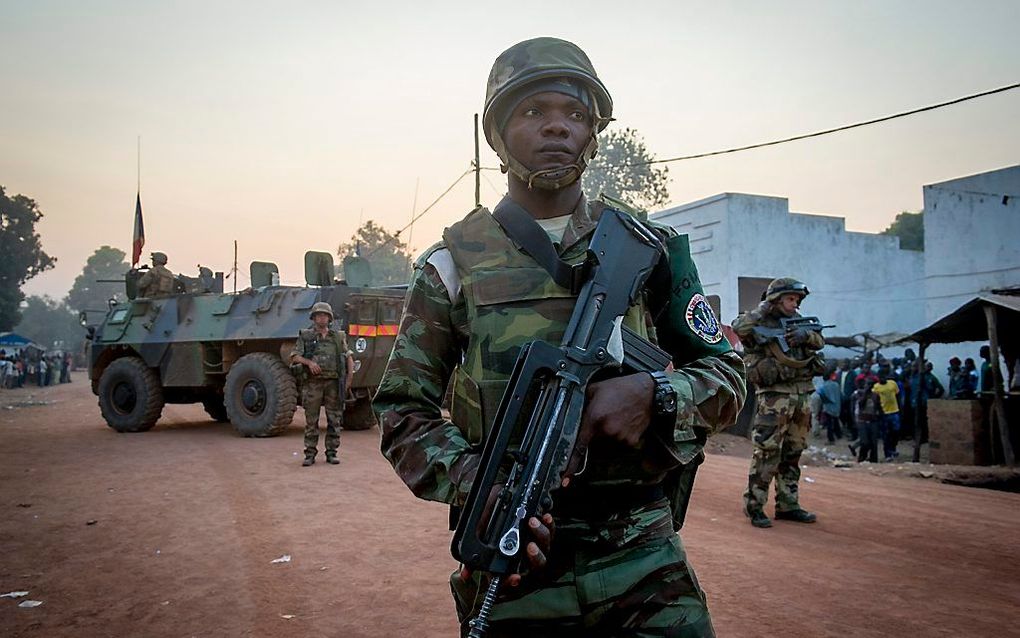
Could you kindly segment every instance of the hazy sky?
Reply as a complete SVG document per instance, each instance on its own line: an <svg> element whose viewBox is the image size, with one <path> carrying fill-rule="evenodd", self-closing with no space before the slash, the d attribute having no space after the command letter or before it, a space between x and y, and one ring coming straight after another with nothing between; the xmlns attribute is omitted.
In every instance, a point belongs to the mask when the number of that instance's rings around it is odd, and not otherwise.
<svg viewBox="0 0 1020 638"><path fill-rule="evenodd" d="M26 284L25 292L63 297L88 256L103 243L130 250L136 182L136 140L142 136L141 187L148 250L166 251L173 270L195 275L196 264L229 270L233 239L239 240L243 285L251 259L276 260L284 282L299 283L305 249L335 250L367 218L393 231L409 221L417 179L419 211L468 167L473 155L472 114L481 110L486 76L496 54L519 40L544 34L572 39L586 50L615 99L617 126L634 126L657 156L668 157L764 141L897 112L1020 81L1020 2L676 2L278 2L61 2L0 0L0 185L36 199L46 215L39 228L46 251L59 259L57 267ZM927 114L817 139L721 157L670 164L670 196L676 205L725 191L786 196L794 211L845 216L851 230L879 231L901 210L921 208L921 185L1020 163L1020 89ZM424 249L473 206L473 181L467 178L413 228L413 248ZM493 205L505 188L505 178L491 171L482 182L482 202ZM483 139L483 165L498 165Z"/></svg>

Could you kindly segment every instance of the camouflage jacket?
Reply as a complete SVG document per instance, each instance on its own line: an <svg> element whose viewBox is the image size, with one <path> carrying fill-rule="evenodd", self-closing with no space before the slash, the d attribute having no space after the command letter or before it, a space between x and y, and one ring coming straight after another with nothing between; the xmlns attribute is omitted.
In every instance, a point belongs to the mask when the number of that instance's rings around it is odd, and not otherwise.
<svg viewBox="0 0 1020 638"><path fill-rule="evenodd" d="M558 344L576 299L569 291L558 287L532 259L512 244L486 209L479 208L444 233L444 242L426 252L416 264L396 342L374 402L382 427L381 450L410 489L421 498L456 504L466 498L480 458L480 447L521 346L537 337ZM678 414L669 452L680 463L690 462L700 451L704 438L734 421L745 396L742 362L718 333L689 340L691 346L706 345L701 357L694 347L687 352L673 352L676 369L670 376L678 397ZM571 263L582 259L602 206L582 202L570 219L559 254ZM663 474L642 471L639 453L616 459L592 471L589 482L662 481ZM691 301L687 308L668 314L676 324L690 306L709 311L688 254L689 272L669 288L683 291ZM624 322L652 340L664 326L653 322L643 308L632 308ZM453 390L449 420L442 416L444 397L451 381ZM673 334L693 334L686 323L670 327ZM686 238L660 228L676 240L686 254Z"/></svg>
<svg viewBox="0 0 1020 638"><path fill-rule="evenodd" d="M822 373L823 357L818 351L826 344L821 334L808 330L808 340L800 345L792 346L786 356L793 360L806 361L807 365L800 368L791 367L776 357L774 350L755 339L753 332L756 326L780 328L780 316L771 302L763 301L755 309L741 314L733 321L732 326L745 348L744 361L747 368L747 380L755 386L757 392L779 392L800 394L813 391L812 377Z"/></svg>
<svg viewBox="0 0 1020 638"><path fill-rule="evenodd" d="M345 377L348 350L345 332L328 329L326 336L320 336L313 326L300 331L290 357L301 356L311 360L318 364L322 370L319 377L325 379L336 379Z"/></svg>
<svg viewBox="0 0 1020 638"><path fill-rule="evenodd" d="M139 296L146 297L162 296L171 295L174 291L174 275L170 270L161 264L157 264L152 267L139 278L137 284Z"/></svg>

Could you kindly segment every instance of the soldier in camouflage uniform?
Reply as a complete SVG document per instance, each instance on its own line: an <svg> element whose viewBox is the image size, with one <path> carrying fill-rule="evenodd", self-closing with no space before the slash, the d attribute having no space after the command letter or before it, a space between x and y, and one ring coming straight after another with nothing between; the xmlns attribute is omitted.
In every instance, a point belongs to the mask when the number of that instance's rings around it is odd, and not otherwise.
<svg viewBox="0 0 1020 638"><path fill-rule="evenodd" d="M807 286L793 278L779 278L771 282L761 303L753 310L742 314L733 321L732 326L744 345L748 381L756 387L757 408L752 435L754 447L747 489L744 495L745 512L754 526L762 528L772 527L771 521L764 512L771 482L775 477L776 491L776 519L813 523L817 516L800 508L798 496L798 484L801 473L799 463L810 427L809 397L814 390L811 379L823 371L822 357L818 351L825 346L821 333L801 328L786 335L791 350L784 354L776 342L756 338L754 327L779 328L781 317L799 317L798 309L801 302L809 293Z"/></svg>
<svg viewBox="0 0 1020 638"><path fill-rule="evenodd" d="M321 406L325 408L327 423L325 438L325 453L328 464L339 464L337 456L343 413L343 390L349 387L353 376L353 356L347 347L345 332L329 328L334 316L332 310L327 302L318 302L313 305L310 315L313 324L310 328L301 330L290 357L291 364L299 364L307 369L302 386L302 403L305 412L304 453L303 467L314 464L319 434L318 421Z"/></svg>
<svg viewBox="0 0 1020 638"><path fill-rule="evenodd" d="M168 259L166 254L161 252L151 252L152 267L139 278L137 284L138 297L145 297L165 296L173 294L175 278L173 274L166 266Z"/></svg>
<svg viewBox="0 0 1020 638"><path fill-rule="evenodd" d="M706 437L735 420L745 395L742 362L731 350L703 295L685 236L657 226L670 255L667 279L657 291L669 301L652 317L650 300L631 308L623 323L671 352L675 367L668 372L622 376L590 385L579 440L591 437L584 471L556 492L554 511L529 519L526 574L509 575L490 616L490 636L715 636L707 605L674 526L683 495L671 479L700 457ZM522 345L536 338L559 344L576 301L576 293L560 285L507 235L488 210L479 207L444 232L443 241L425 252L416 263L397 339L374 402L382 426L381 449L400 477L419 498L449 503L456 510L468 495L496 409ZM508 171L508 198L526 210L553 238L561 260L580 264L604 203L586 201L578 179L596 149L596 136L611 120L612 101L585 54L573 44L551 37L518 43L498 57L490 74L483 120L486 137ZM476 613L489 576L457 569L450 578L463 633ZM657 390L676 399L675 413L651 420ZM442 414L444 396L452 383L449 421Z"/></svg>

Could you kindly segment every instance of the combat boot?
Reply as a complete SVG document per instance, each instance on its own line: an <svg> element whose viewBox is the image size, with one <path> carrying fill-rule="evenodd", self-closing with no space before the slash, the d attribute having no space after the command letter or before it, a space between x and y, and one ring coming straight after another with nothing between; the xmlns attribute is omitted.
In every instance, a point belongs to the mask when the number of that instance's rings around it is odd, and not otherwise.
<svg viewBox="0 0 1020 638"><path fill-rule="evenodd" d="M745 515L748 516L752 525L758 528L769 528L773 525L771 521L760 508L755 510L745 510Z"/></svg>
<svg viewBox="0 0 1020 638"><path fill-rule="evenodd" d="M815 514L799 508L798 509L786 511L775 511L775 518L778 520L785 520L803 523L815 523L817 518Z"/></svg>
<svg viewBox="0 0 1020 638"><path fill-rule="evenodd" d="M313 456L306 455L302 463L302 466L307 467L313 465L315 462L315 457Z"/></svg>
<svg viewBox="0 0 1020 638"><path fill-rule="evenodd" d="M339 464L339 461L336 454L332 454L327 454L326 457L326 463L334 465Z"/></svg>

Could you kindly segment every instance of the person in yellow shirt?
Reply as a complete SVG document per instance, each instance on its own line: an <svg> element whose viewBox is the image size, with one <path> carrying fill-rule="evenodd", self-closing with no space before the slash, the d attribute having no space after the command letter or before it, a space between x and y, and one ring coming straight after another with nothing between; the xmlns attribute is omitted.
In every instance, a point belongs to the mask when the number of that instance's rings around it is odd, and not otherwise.
<svg viewBox="0 0 1020 638"><path fill-rule="evenodd" d="M874 385L873 390L879 397L882 413L880 424L880 435L883 441L883 450L886 461L891 461L900 455L896 449L900 426L899 405L898 401L899 389L897 382L889 378L887 372L880 370L879 375L879 382Z"/></svg>

